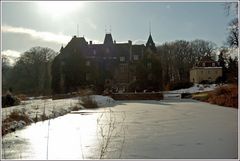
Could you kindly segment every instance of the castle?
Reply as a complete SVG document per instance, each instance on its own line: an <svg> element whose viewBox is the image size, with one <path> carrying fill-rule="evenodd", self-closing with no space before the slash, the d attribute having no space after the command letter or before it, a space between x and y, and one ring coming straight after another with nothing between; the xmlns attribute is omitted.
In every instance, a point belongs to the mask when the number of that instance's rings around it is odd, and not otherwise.
<svg viewBox="0 0 240 161"><path fill-rule="evenodd" d="M142 44L141 45L133 44L131 40L125 43L117 43L113 38L111 33L106 33L103 44L93 44L92 41L87 42L84 37L80 37L74 36L70 41L65 47L61 47L60 53L54 60L52 66L52 88L55 93L64 93L77 90L77 88L83 85L98 84L104 84L104 88L109 87L114 87L119 89L126 90L129 84L135 80L136 80L136 76L134 74L134 64L140 60L146 52L154 53L158 52L150 32L146 45ZM75 68L69 69L74 66Z"/></svg>

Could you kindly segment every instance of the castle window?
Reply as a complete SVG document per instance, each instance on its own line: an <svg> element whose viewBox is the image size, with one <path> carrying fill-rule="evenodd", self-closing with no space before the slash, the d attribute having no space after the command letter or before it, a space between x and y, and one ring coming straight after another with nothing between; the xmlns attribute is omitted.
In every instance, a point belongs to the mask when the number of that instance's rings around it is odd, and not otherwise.
<svg viewBox="0 0 240 161"><path fill-rule="evenodd" d="M120 61L123 62L125 61L125 57L120 57Z"/></svg>
<svg viewBox="0 0 240 161"><path fill-rule="evenodd" d="M122 73L126 71L125 68L124 64L123 66L122 64L120 67L120 72Z"/></svg>
<svg viewBox="0 0 240 161"><path fill-rule="evenodd" d="M147 68L150 69L152 68L152 63L147 63Z"/></svg>
<svg viewBox="0 0 240 161"><path fill-rule="evenodd" d="M109 48L106 48L106 53L109 53L110 49L109 51Z"/></svg>
<svg viewBox="0 0 240 161"><path fill-rule="evenodd" d="M212 63L212 67L215 67L215 63Z"/></svg>
<svg viewBox="0 0 240 161"><path fill-rule="evenodd" d="M120 64L120 72L123 73L127 71L128 69L127 64Z"/></svg>
<svg viewBox="0 0 240 161"><path fill-rule="evenodd" d="M96 50L94 48L93 53L95 56L96 54Z"/></svg>
<svg viewBox="0 0 240 161"><path fill-rule="evenodd" d="M134 77L133 75L133 81L136 81L137 80L135 75Z"/></svg>
<svg viewBox="0 0 240 161"><path fill-rule="evenodd" d="M152 80L152 74L148 74L148 80Z"/></svg>
<svg viewBox="0 0 240 161"><path fill-rule="evenodd" d="M121 72L124 72L124 66L121 66L120 69Z"/></svg>
<svg viewBox="0 0 240 161"><path fill-rule="evenodd" d="M137 55L133 55L133 59L136 60L140 59L139 58L139 56Z"/></svg>
<svg viewBox="0 0 240 161"><path fill-rule="evenodd" d="M86 66L90 66L90 61L86 61Z"/></svg>
<svg viewBox="0 0 240 161"><path fill-rule="evenodd" d="M88 73L86 73L86 81L90 80L90 74Z"/></svg>

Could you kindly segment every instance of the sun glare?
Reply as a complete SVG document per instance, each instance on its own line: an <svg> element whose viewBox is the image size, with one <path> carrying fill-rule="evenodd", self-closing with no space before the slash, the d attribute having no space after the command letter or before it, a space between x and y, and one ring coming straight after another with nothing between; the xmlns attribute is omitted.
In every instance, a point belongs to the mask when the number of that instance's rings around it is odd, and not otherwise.
<svg viewBox="0 0 240 161"><path fill-rule="evenodd" d="M84 2L72 1L47 1L45 2L41 1L43 2L38 2L38 6L40 10L41 13L47 14L55 18L59 17L63 17L64 16L80 9L81 7L81 10Z"/></svg>

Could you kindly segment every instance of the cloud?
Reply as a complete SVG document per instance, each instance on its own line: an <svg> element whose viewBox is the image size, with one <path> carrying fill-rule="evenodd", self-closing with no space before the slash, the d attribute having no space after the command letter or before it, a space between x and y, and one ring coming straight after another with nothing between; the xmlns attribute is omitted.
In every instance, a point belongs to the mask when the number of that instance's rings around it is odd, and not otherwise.
<svg viewBox="0 0 240 161"><path fill-rule="evenodd" d="M139 39L135 40L134 39L133 44L144 44L148 41L147 40Z"/></svg>
<svg viewBox="0 0 240 161"><path fill-rule="evenodd" d="M22 53L14 50L5 50L1 52L1 54L6 56L16 58L20 57L21 54Z"/></svg>
<svg viewBox="0 0 240 161"><path fill-rule="evenodd" d="M92 29L96 30L97 28L96 24L89 18L86 19L86 20L88 24Z"/></svg>
<svg viewBox="0 0 240 161"><path fill-rule="evenodd" d="M2 28L2 32L4 33L8 33L23 34L27 35L33 38L38 39L49 42L54 42L60 44L66 44L69 40L70 42L71 36L67 36L62 34L57 34L49 32L45 32L37 31L33 29L24 28L20 27L16 27L5 25L3 25Z"/></svg>
<svg viewBox="0 0 240 161"><path fill-rule="evenodd" d="M15 27L7 25L3 25L2 28L2 32L5 33L10 33L26 35L30 36L32 38L43 41L44 42L50 42L58 44L66 44L70 41L72 37L62 34L57 34L49 32L45 32L37 31L33 29L19 27ZM86 41L88 41L92 40L93 43L102 43L101 41L93 39L89 39L90 38L85 37ZM93 23L92 26L92 27L96 28L96 25L95 27Z"/></svg>
<svg viewBox="0 0 240 161"><path fill-rule="evenodd" d="M5 50L1 52L1 56L4 57L8 58L9 60L10 65L14 65L17 60L21 55L21 52L13 50Z"/></svg>

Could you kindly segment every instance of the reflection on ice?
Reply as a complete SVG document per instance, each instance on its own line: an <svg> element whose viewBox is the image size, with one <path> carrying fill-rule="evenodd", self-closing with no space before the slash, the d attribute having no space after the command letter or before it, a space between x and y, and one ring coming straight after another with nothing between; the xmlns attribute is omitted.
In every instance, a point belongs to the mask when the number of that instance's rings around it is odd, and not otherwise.
<svg viewBox="0 0 240 161"><path fill-rule="evenodd" d="M91 158L94 152L94 158L103 158L106 152L112 137L116 137L116 120L114 112L109 108L104 108L106 109L95 111L76 111L71 114L66 115L58 118L37 123L27 127L14 133L8 134L4 139L4 150L8 149L9 151L4 151L3 158L20 159L24 158L29 159L82 159ZM11 149L15 152L13 154L6 146L7 145L15 144L15 142L23 139L26 138L26 140L18 145L23 148L17 149ZM120 126L119 122L117 126Z"/></svg>

